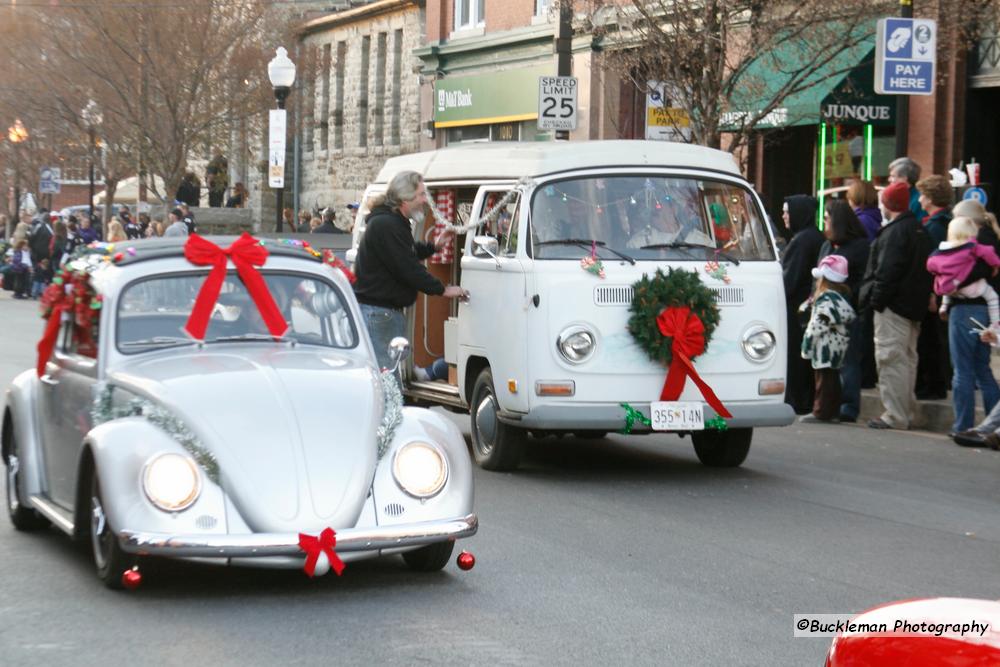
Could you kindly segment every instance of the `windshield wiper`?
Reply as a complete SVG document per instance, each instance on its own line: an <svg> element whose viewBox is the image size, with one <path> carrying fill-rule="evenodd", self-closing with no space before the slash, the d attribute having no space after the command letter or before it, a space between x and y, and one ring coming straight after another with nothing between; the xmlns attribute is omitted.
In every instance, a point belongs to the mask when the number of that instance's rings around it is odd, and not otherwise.
<svg viewBox="0 0 1000 667"><path fill-rule="evenodd" d="M274 336L270 334L254 333L245 333L243 334L217 337L207 342L211 343L222 342L274 342L289 343L294 347L298 341L294 338L286 336Z"/></svg>
<svg viewBox="0 0 1000 667"><path fill-rule="evenodd" d="M701 244L696 244L684 241L674 241L674 242L643 245L640 249L673 249L677 248L684 249L701 249L709 251L725 260L737 265L740 263L738 259L714 247Z"/></svg>
<svg viewBox="0 0 1000 667"><path fill-rule="evenodd" d="M612 253L621 259L629 262L635 266L636 260L628 255L608 246L605 241L600 241L581 239L553 239L555 240L540 241L535 244L539 246L548 245L577 245L585 247L595 245Z"/></svg>
<svg viewBox="0 0 1000 667"><path fill-rule="evenodd" d="M185 344L200 344L199 341L189 338L165 336L156 336L151 338L139 340L123 341L118 344L122 347L157 346L161 346Z"/></svg>

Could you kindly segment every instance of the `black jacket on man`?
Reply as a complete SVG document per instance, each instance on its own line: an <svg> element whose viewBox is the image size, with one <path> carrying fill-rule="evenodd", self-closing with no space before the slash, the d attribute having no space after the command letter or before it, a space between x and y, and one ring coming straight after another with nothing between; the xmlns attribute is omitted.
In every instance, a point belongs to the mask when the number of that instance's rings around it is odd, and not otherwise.
<svg viewBox="0 0 1000 667"><path fill-rule="evenodd" d="M881 312L888 308L896 314L916 322L922 321L927 312L932 283L932 278L926 269L926 263L931 247L930 237L912 212L906 211L882 227L872 245L860 295L860 306Z"/></svg>
<svg viewBox="0 0 1000 667"><path fill-rule="evenodd" d="M357 279L354 288L358 301L363 304L392 308L405 308L415 303L417 290L432 295L442 295L446 287L429 273L421 261L435 253L434 244L414 241L409 221L397 211L383 205L375 208L366 219L366 229L358 249L356 264Z"/></svg>
<svg viewBox="0 0 1000 667"><path fill-rule="evenodd" d="M32 227L29 233L28 240L31 258L32 262L37 266L41 260L50 258L50 244L53 237L53 231L48 222L41 221Z"/></svg>

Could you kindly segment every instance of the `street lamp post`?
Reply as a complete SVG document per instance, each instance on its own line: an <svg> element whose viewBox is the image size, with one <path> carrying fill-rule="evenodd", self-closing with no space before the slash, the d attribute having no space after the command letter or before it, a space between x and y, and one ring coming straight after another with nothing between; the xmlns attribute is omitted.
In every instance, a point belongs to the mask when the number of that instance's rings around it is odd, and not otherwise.
<svg viewBox="0 0 1000 667"><path fill-rule="evenodd" d="M94 148L96 141L96 128L102 123L103 117L95 101L91 98L81 112L81 115L88 130L89 184L89 214L92 225L94 214L95 180Z"/></svg>
<svg viewBox="0 0 1000 667"><path fill-rule="evenodd" d="M13 225L15 228L20 221L20 202L21 198L20 185L20 152L19 145L29 138L29 134L27 130L19 119L15 119L15 124L8 129L8 138L14 146L15 180L14 183L14 212Z"/></svg>
<svg viewBox="0 0 1000 667"><path fill-rule="evenodd" d="M278 47L276 51L276 56L268 63L268 75L273 88L278 109L283 111L285 107L285 101L295 80L296 72L294 63L288 58L286 48ZM276 187L276 204L277 208L276 223L276 231L280 234L283 230L283 206L284 186ZM281 150L284 151L284 139L281 143ZM284 158L282 154L280 163L284 165Z"/></svg>

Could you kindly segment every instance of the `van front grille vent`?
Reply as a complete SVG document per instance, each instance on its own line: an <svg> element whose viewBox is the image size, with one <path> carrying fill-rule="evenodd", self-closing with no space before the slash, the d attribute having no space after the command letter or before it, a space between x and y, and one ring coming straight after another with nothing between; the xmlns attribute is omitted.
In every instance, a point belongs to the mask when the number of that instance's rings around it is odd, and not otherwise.
<svg viewBox="0 0 1000 667"><path fill-rule="evenodd" d="M633 298L633 288L629 286L596 286L594 293L594 301L596 306L630 306ZM715 293L716 303L720 306L744 306L744 288L735 286L725 286L721 287L709 286Z"/></svg>

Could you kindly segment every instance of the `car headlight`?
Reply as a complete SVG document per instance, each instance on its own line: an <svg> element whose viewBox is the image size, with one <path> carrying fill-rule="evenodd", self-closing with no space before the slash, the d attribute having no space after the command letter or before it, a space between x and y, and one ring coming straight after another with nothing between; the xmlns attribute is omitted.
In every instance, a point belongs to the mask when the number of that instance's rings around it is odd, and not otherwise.
<svg viewBox="0 0 1000 667"><path fill-rule="evenodd" d="M201 476L196 464L189 458L178 454L167 453L156 456L146 464L143 474L143 488L150 501L160 509L171 512L181 511L191 506L199 496L201 488Z"/></svg>
<svg viewBox="0 0 1000 667"><path fill-rule="evenodd" d="M425 442L411 442L401 447L395 454L393 465L393 475L398 485L408 494L417 498L430 498L442 490L448 478L448 467L445 457L437 447Z"/></svg>
<svg viewBox="0 0 1000 667"><path fill-rule="evenodd" d="M750 328L744 333L742 341L743 352L748 359L755 362L765 362L773 356L776 345L776 339L774 334L770 330L763 326L758 325Z"/></svg>
<svg viewBox="0 0 1000 667"><path fill-rule="evenodd" d="M591 358L596 348L596 335L591 331L583 326L575 325L562 330L557 339L557 347L561 355L568 361L576 364L584 362Z"/></svg>

